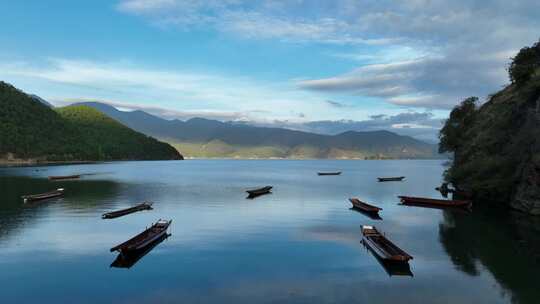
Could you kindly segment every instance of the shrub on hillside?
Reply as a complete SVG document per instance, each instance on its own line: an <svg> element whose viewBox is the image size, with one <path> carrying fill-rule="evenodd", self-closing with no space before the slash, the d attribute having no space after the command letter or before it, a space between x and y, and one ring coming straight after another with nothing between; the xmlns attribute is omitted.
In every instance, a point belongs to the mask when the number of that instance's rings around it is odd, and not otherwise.
<svg viewBox="0 0 540 304"><path fill-rule="evenodd" d="M523 47L513 59L508 69L511 82L520 85L526 83L534 74L537 69L540 68L540 41L529 47Z"/></svg>

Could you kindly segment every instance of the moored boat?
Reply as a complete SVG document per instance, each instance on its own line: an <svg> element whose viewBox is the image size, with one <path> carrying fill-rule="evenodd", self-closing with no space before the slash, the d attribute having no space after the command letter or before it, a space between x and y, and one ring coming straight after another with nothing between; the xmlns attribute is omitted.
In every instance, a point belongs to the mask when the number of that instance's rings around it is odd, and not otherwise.
<svg viewBox="0 0 540 304"><path fill-rule="evenodd" d="M21 196L24 202L29 202L43 200L49 199L61 196L64 194L64 188L58 188L58 189L48 192L40 194L28 195Z"/></svg>
<svg viewBox="0 0 540 304"><path fill-rule="evenodd" d="M338 172L318 172L317 174L320 176L328 176L337 175L341 175L342 172L340 171L336 171Z"/></svg>
<svg viewBox="0 0 540 304"><path fill-rule="evenodd" d="M372 205L369 204L361 201L357 198L351 198L348 200L352 203L353 207L367 213L372 213L377 214L382 208Z"/></svg>
<svg viewBox="0 0 540 304"><path fill-rule="evenodd" d="M391 262L407 262L414 258L407 253L389 240L382 234L373 226L369 226L363 225L361 229L363 236L362 242L378 257L384 261Z"/></svg>
<svg viewBox="0 0 540 304"><path fill-rule="evenodd" d="M171 235L167 233L147 245L139 250L136 250L125 253L119 253L115 260L111 263L110 267L121 268L130 268L133 266L141 259L151 251L158 245Z"/></svg>
<svg viewBox="0 0 540 304"><path fill-rule="evenodd" d="M148 202L144 202L132 207L119 210L106 213L102 215L103 220L104 219L110 219L119 217L136 212L146 210L153 210L152 205L153 203Z"/></svg>
<svg viewBox="0 0 540 304"><path fill-rule="evenodd" d="M245 191L250 195L247 197L253 197L261 195L270 193L273 187L271 186L266 186L264 187L255 189L247 190Z"/></svg>
<svg viewBox="0 0 540 304"><path fill-rule="evenodd" d="M378 256L371 250L370 250L368 246L368 250L373 254L377 261L383 268L390 277L395 276L408 276L412 277L414 276L411 270L410 266L408 262L399 262L387 261L383 260Z"/></svg>
<svg viewBox="0 0 540 304"><path fill-rule="evenodd" d="M124 242L110 249L111 252L118 251L126 254L135 251L140 250L146 246L157 240L165 235L170 224L171 224L172 220L162 220L160 219L150 227L145 230L139 234Z"/></svg>
<svg viewBox="0 0 540 304"><path fill-rule="evenodd" d="M404 177L406 176L401 176L397 177L379 177L377 178L379 182L383 182L396 181L401 181L406 178Z"/></svg>
<svg viewBox="0 0 540 304"><path fill-rule="evenodd" d="M74 179L78 179L82 176L80 175L67 175L65 176L49 176L48 179L51 180L59 180Z"/></svg>
<svg viewBox="0 0 540 304"><path fill-rule="evenodd" d="M403 205L422 206L428 207L449 208L472 208L472 202L467 200L457 200L437 199L418 197L402 196L398 196L398 197Z"/></svg>

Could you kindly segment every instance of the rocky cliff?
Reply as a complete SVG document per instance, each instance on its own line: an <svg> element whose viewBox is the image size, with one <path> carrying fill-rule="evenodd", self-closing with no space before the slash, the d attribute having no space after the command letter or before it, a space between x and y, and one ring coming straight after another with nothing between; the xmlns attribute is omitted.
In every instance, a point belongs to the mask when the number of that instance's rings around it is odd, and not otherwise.
<svg viewBox="0 0 540 304"><path fill-rule="evenodd" d="M454 156L453 165L446 171L446 179L457 187L471 193L475 199L492 203L506 204L514 208L531 214L540 215L540 42L530 47L523 48L513 60L509 67L509 75L512 83L492 96L482 105L478 107L478 99L474 97L469 98L453 109L440 134L440 152L451 152Z"/></svg>

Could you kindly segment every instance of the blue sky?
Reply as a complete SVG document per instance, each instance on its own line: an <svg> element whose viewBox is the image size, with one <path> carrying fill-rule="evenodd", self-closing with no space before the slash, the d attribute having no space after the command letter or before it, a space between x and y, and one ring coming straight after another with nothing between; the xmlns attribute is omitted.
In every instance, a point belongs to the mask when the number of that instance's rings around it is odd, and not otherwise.
<svg viewBox="0 0 540 304"><path fill-rule="evenodd" d="M242 120L265 125L298 126L311 121L329 121L363 127L358 121L370 122L369 125L413 134L429 132L433 135L450 108L466 97L473 95L483 98L508 82L505 69L510 57L523 46L533 44L540 36L540 3L527 0L511 3L507 1L370 1L337 0L331 1L153 0L91 1L3 1L0 18L0 78L27 92L39 95L57 106L81 100L93 100L107 102L123 109L140 109L169 118L187 118L197 116L226 120Z"/></svg>

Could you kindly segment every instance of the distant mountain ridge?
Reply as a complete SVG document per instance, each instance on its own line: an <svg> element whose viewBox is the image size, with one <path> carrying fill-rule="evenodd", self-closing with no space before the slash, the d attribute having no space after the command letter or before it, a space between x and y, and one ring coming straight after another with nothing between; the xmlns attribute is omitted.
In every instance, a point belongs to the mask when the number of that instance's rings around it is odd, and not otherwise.
<svg viewBox="0 0 540 304"><path fill-rule="evenodd" d="M130 112L120 111L112 106L97 102L86 102L78 104L92 107L119 121L129 127L135 130L171 143L187 157L266 158L358 158L367 159L394 158L438 158L436 146L421 141L408 136L403 136L387 131L373 131L365 132L349 131L336 135L325 135L280 128L257 127L248 125L223 122L201 118L193 118L186 121L174 120L166 120L139 110Z"/></svg>
<svg viewBox="0 0 540 304"><path fill-rule="evenodd" d="M34 95L29 95L4 82L0 81L0 163L67 161L139 160L158 160L183 159L179 152L168 144L142 134L129 128L96 109L88 106L70 106L59 108L53 108L44 100Z"/></svg>

